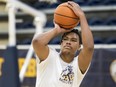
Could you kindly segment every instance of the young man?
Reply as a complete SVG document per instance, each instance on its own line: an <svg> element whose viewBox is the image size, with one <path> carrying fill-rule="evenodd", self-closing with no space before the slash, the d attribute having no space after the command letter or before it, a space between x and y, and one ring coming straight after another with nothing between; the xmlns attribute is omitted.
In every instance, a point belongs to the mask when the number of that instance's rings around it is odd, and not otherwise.
<svg viewBox="0 0 116 87"><path fill-rule="evenodd" d="M68 5L74 12L78 16L80 20L81 32L81 37L80 38L80 36L77 30L67 30L60 27L59 25L55 24L55 28L47 32L37 35L33 38L33 44L34 50L37 56L37 74L36 87L79 87L86 73L91 61L94 49L93 37L91 31L89 27L84 13L79 6L79 5L71 1L67 2ZM57 52L49 47L48 46L49 41L58 35L60 34L63 34L61 42L61 48L60 53ZM83 47L80 52L78 56L75 57L76 52L80 49L81 43L81 38L82 37L82 43Z"/></svg>

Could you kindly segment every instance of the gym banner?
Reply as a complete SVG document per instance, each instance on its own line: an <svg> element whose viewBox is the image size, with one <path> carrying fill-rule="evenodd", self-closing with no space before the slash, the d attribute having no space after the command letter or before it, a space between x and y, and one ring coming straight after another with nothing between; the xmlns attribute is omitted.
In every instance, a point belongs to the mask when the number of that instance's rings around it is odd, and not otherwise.
<svg viewBox="0 0 116 87"><path fill-rule="evenodd" d="M80 87L116 87L116 81L115 83L116 79L116 49L112 49L108 48L109 49L103 48L105 49L95 49L93 57L91 64L91 65L88 72L83 80L83 81ZM36 63L35 58L33 55L32 57L27 70L25 74L25 78L23 82L23 83L20 84L23 86L33 87L35 86L36 76ZM21 70L21 66L22 67L25 60L26 54L27 54L27 50L24 49L20 50L18 48L17 53L18 59L18 63L19 71ZM3 75L3 67L7 59L4 58L3 55L5 52L5 50L1 49L0 52L0 87L1 87L1 83L3 78L2 79ZM10 69L10 65L9 67L6 67ZM8 57L10 57L9 55ZM12 73L11 71L10 73Z"/></svg>
<svg viewBox="0 0 116 87"><path fill-rule="evenodd" d="M116 49L95 49L93 59L91 63L91 65L89 69L89 71L85 77L81 85L81 87L116 87L116 84L114 78L116 79Z"/></svg>
<svg viewBox="0 0 116 87"><path fill-rule="evenodd" d="M12 69L11 72L6 72L7 70L8 69L9 69L13 68L11 66L13 66L14 65L14 66L15 68L16 64L15 66L14 64L16 63L13 64L13 63L6 65L6 63L8 60L11 61L9 60L13 58L8 58L11 56L9 56L13 50L10 50L9 52L5 50L1 49L3 50L0 50L0 87L10 87L5 85L8 85L6 84L8 83L4 84L5 81L4 80L5 75L6 75L6 79L8 77L8 82L12 81L12 77L10 78L9 79L10 75L15 73L14 72L14 70L12 73ZM28 86L29 87L34 87L36 78L36 64L35 57L32 56L32 57L26 72L25 75L25 77L23 83L20 84L24 87ZM24 50L26 49L22 50L17 50L17 52L15 52L14 53L14 57L16 54L17 53L18 59L18 67L19 71L20 71L25 61L25 56L26 58L27 52L29 50ZM6 67L4 68L4 65L10 67L7 67L7 68L6 70ZM7 56L7 59L3 57L6 56ZM9 74L9 77L7 75ZM16 84L16 83L17 82L13 83ZM5 74L3 73L5 73L7 74ZM14 87L13 85L12 87Z"/></svg>

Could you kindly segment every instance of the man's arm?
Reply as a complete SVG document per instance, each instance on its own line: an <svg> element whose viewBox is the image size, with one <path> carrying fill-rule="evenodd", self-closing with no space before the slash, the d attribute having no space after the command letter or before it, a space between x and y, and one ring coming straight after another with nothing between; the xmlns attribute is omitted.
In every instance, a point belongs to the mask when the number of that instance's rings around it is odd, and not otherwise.
<svg viewBox="0 0 116 87"><path fill-rule="evenodd" d="M41 61L45 60L47 57L49 53L49 49L48 44L50 41L52 39L61 33L66 32L68 32L64 29L59 27L59 25L55 24L55 27L47 32L43 33L38 35L38 34L35 35L32 41L33 47L36 54L39 58Z"/></svg>
<svg viewBox="0 0 116 87"><path fill-rule="evenodd" d="M33 40L32 41L33 47L36 54L39 58L41 61L45 60L47 57L49 53L49 51L48 44L50 40L54 37L55 37L56 32L55 29L53 29L49 31L38 35L38 34L34 36Z"/></svg>
<svg viewBox="0 0 116 87"><path fill-rule="evenodd" d="M94 47L94 43L92 33L89 27L84 13L81 9L79 5L73 2L68 2L69 4L69 6L75 13L79 18L80 20L81 31L82 41L83 48L80 53L79 56L78 60L79 62L79 67L83 74L85 72L89 65L91 61L93 55Z"/></svg>
<svg viewBox="0 0 116 87"><path fill-rule="evenodd" d="M84 15L83 14L80 18L81 33L82 38L82 42L83 48L80 53L79 56L79 66L82 68L80 68L82 71L84 73L88 67L92 59L94 48L94 43L92 34L87 22L87 21Z"/></svg>

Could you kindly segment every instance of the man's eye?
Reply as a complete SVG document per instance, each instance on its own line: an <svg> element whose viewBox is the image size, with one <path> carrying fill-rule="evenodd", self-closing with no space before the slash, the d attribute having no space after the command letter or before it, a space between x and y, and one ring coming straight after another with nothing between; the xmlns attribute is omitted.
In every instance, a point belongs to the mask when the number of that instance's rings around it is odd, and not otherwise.
<svg viewBox="0 0 116 87"><path fill-rule="evenodd" d="M66 38L62 39L65 40L69 40Z"/></svg>
<svg viewBox="0 0 116 87"><path fill-rule="evenodd" d="M70 40L73 42L77 42L77 40L75 39Z"/></svg>

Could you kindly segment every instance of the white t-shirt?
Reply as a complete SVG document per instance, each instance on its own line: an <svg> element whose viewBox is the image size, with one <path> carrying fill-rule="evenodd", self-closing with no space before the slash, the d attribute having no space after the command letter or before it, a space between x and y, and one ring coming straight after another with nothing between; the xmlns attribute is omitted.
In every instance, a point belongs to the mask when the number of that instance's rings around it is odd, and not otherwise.
<svg viewBox="0 0 116 87"><path fill-rule="evenodd" d="M83 79L86 73L84 74L82 74L78 66L78 60L77 58L79 57L75 57L73 61L71 63L67 63L63 61L60 57L58 52L55 50L50 48L49 54L46 60L42 61L41 64L39 58L36 58L37 62L37 74L36 83L36 87L79 87L79 86Z"/></svg>

